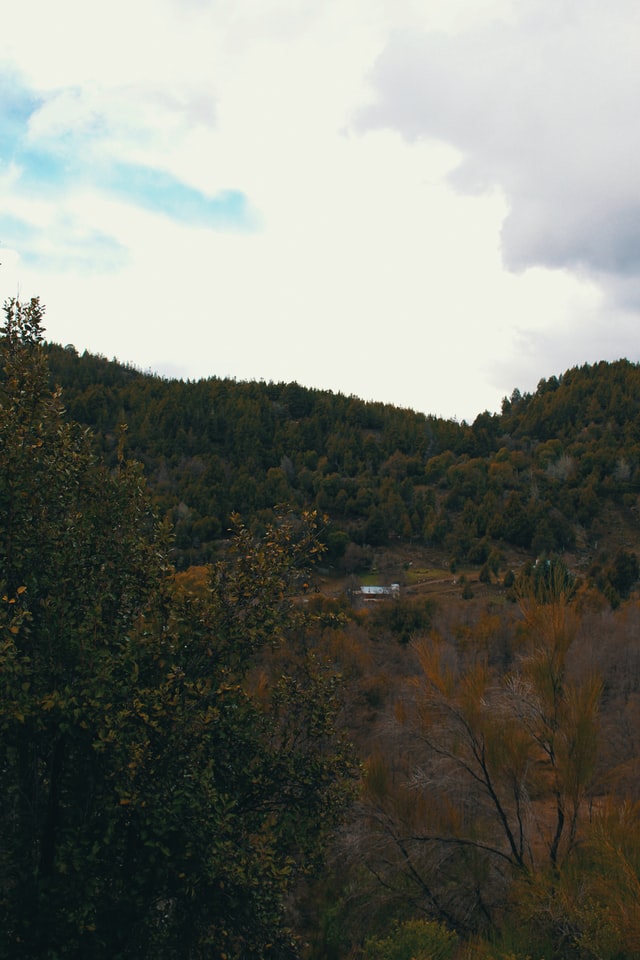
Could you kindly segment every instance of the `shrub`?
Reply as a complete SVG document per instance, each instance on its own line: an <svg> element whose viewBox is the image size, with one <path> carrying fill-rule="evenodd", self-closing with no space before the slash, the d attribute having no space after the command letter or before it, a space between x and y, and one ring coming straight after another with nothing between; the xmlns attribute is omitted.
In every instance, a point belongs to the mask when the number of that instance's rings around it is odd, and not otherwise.
<svg viewBox="0 0 640 960"><path fill-rule="evenodd" d="M393 934L386 939L372 938L364 944L364 960L448 960L452 957L458 941L458 936L438 922L421 920L411 920L399 925Z"/></svg>

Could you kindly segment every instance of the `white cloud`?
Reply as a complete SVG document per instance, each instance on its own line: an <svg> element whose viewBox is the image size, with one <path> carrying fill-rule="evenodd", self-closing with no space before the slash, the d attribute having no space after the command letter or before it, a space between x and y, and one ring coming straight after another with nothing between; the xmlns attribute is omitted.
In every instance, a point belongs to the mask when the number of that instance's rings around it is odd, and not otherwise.
<svg viewBox="0 0 640 960"><path fill-rule="evenodd" d="M412 140L423 136L444 140L461 150L461 163L451 178L458 189L472 193L499 186L511 207L502 233L505 262L514 270L536 265L584 269L595 274L626 275L640 271L640 169L636 160L640 147L640 128L637 123L637 91L640 80L640 10L632 0L618 0L604 7L589 0L550 4L527 0L514 6L515 20L481 22L457 34L426 33L397 36L389 42L374 71L377 100L360 115L362 126L391 126Z"/></svg>
<svg viewBox="0 0 640 960"><path fill-rule="evenodd" d="M601 222L615 204L627 202L636 171L624 161L637 136L626 128L630 99L612 75L601 87L607 110L595 111L599 87L589 75L590 50L603 71L610 57L595 28L616 21L624 6L615 2L600 15L594 3L545 5L505 0L229 0L118 0L100 8L71 0L25 0L12 11L12 29L3 33L4 62L22 77L25 124L13 118L7 140L22 145L12 167L0 167L0 203L15 227L15 254L0 252L0 292L42 295L51 338L170 373L292 380L470 420L485 407L498 410L502 396L573 364L603 357L602 304L595 263L604 263L605 237L586 230L599 203ZM193 202L205 209L231 189L258 215L252 232L204 229L200 220L182 216ZM608 315L609 352L631 350L629 313ZM50 270L31 256L37 244L19 238L19 224L49 230ZM18 166L42 187L45 159L49 163L47 195L19 189ZM638 291L632 254L628 271L616 280L631 304ZM621 218L612 219L608 250L620 250ZM622 56L622 80L634 82L636 63ZM106 193L106 171L116 169L118 190ZM367 101L366 123L356 130L352 120ZM605 191L600 187L613 157L616 172ZM561 70L563 56L578 72L575 79ZM618 54L635 43L620 34Z"/></svg>

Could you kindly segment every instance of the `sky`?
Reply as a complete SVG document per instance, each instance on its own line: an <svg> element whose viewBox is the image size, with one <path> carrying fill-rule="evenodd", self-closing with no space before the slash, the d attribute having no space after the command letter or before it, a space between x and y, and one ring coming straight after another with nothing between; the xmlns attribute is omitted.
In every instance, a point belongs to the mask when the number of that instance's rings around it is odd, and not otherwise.
<svg viewBox="0 0 640 960"><path fill-rule="evenodd" d="M640 268L640 5L634 0L370 0L89 0L22 0L5 11L0 46L0 298L38 296L45 307L46 338L170 377L289 381L469 422L484 411L499 412L502 398L579 364L623 358L639 362Z"/></svg>

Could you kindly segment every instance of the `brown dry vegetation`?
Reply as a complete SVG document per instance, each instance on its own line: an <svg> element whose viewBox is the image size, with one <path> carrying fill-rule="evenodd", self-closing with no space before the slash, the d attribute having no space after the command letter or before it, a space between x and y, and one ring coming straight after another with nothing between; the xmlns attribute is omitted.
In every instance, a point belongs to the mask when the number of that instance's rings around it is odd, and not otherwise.
<svg viewBox="0 0 640 960"><path fill-rule="evenodd" d="M519 927L543 955L572 958L612 958L632 942L639 918L626 899L628 937L617 924L603 932L618 895L615 883L605 896L599 879L609 833L602 834L603 818L617 811L610 829L614 833L627 805L640 803L640 644L640 607L635 596L613 611L600 594L582 583L572 600L549 605L514 600L498 580L488 584L471 578L474 598L461 600L460 572L442 577L441 557L407 549L376 558L381 584L398 579L403 585L400 600L350 605L344 591L347 581L327 581L309 603L316 612L340 611L343 622L317 631L317 648L339 665L344 675L344 719L363 760L363 793L333 851L335 877L328 890L314 892L325 904L312 917L313 958L346 957L367 936L386 934L394 918L427 917L440 920L466 939L483 932L512 938ZM393 606L420 608L426 598L434 603L408 641L394 633ZM341 928L333 946L323 933L323 909ZM488 750L487 772L467 766L478 761L474 744ZM556 885L564 911L550 910L550 890ZM640 855L640 847L620 855L626 870ZM586 856L591 864L576 887L575 871L584 868Z"/></svg>

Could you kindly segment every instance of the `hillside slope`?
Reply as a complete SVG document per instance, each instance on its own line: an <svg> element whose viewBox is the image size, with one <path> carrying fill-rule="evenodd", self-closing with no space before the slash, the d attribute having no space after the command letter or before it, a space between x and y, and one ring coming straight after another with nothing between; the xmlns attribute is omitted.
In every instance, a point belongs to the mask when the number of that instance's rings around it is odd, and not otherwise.
<svg viewBox="0 0 640 960"><path fill-rule="evenodd" d="M241 382L215 378L193 382L166 380L96 356L49 344L47 350L53 383L61 385L69 415L93 430L99 451L108 461L116 458L122 424L126 424L126 454L143 462L159 509L171 518L176 528L176 562L181 567L210 560L235 511L259 529L274 516L275 507L314 508L327 515L327 564L346 573L368 568L373 552L404 544L435 550L442 562L475 566L496 574L511 550L533 558L543 552L570 553L584 570L597 563L601 571L614 562L617 552L639 550L638 493L640 489L640 367L625 361L585 365L541 381L534 395L514 393L503 401L501 414L481 413L472 424L444 420L412 411L288 383Z"/></svg>

